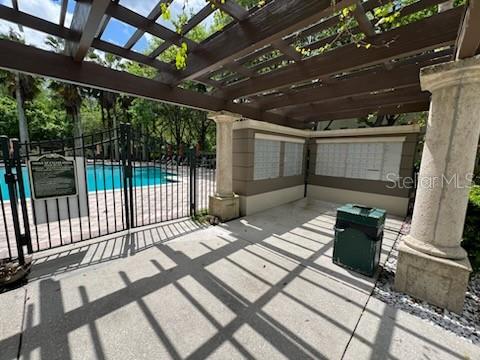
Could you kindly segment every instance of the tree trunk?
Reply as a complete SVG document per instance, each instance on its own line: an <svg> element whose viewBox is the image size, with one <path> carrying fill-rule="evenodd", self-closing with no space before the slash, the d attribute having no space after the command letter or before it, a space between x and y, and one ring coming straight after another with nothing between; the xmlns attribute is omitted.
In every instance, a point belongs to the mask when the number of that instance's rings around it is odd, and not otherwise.
<svg viewBox="0 0 480 360"><path fill-rule="evenodd" d="M74 144L76 149L75 152L76 156L83 156L83 140L81 137L83 134L83 130L81 118L80 105L78 104L74 106L73 105L71 113L73 125L73 135L75 138Z"/></svg>
<svg viewBox="0 0 480 360"><path fill-rule="evenodd" d="M23 93L21 87L20 76L17 72L15 75L15 93L17 105L17 109L19 128L19 138L21 143L29 142L29 138L28 127L25 115L24 106L24 100Z"/></svg>

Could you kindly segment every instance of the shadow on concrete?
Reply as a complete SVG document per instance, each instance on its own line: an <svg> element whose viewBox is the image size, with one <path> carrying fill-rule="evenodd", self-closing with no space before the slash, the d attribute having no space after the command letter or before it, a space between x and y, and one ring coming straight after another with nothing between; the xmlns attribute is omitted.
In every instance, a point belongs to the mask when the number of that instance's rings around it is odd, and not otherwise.
<svg viewBox="0 0 480 360"><path fill-rule="evenodd" d="M48 360L77 358L82 348L72 348L70 334L81 329L88 334L89 342L96 359L112 358L106 351L106 343L115 339L115 334L109 334L109 339L98 329L98 321L135 305L156 335L156 340L165 350L165 354L149 353L149 346L143 354L118 354L116 358L140 358L201 359L216 355L227 345L235 349L235 356L251 359L259 358L254 350L264 350L265 344L276 350L273 357L282 356L291 359L308 359L341 358L343 352L372 290L374 280L337 269L320 260L333 246L331 225L332 217L331 209L317 209L294 215L288 222L275 220L269 227L264 226L270 221L267 213L229 223L221 228L210 228L207 239L196 229L191 229L187 223L175 223L177 234L166 237L161 233L167 229L159 227L146 230L129 239L124 238L108 240L113 251L105 244L92 244L86 248L72 249L61 257L47 258L35 266L34 278L38 280L39 296L38 305L27 304L19 354L25 359L37 357ZM52 276L120 258L137 261L134 255L148 248L155 249L154 257L134 265L143 267L152 266L156 269L153 275L135 278L125 269L117 272L123 286L102 295L88 294L86 287L79 285L77 305L66 308L63 299L68 296L61 287L69 277L57 280ZM192 311L200 313L214 331L213 335L204 335L200 344L187 353L178 346L178 338L173 337L165 329L176 325L161 322L149 299L151 295L170 287L178 293L178 300L187 301ZM296 308L302 309L326 324L324 331L317 329L315 335L322 338L322 345L298 332L293 324L301 316L293 314L286 322L265 309L280 297ZM225 264L251 278L266 289L256 296L233 285L211 267ZM205 301L183 283L183 279L191 279L232 314L230 319L223 321L207 306ZM309 299L308 293L299 294L289 289L289 284L302 282L325 293L335 301L330 306L322 309ZM201 245L205 252L190 254L175 247L181 240L164 243L189 233L198 236L197 245ZM308 224L307 243L316 242L316 247L293 243L289 236L296 236L304 224ZM254 344L239 338L239 331L247 327L260 336L264 344ZM330 333L333 329L344 336L342 349L330 349L324 342L336 341ZM351 308L351 320L348 325L340 320L337 311L346 304ZM392 335L392 326L377 329L379 340ZM13 345L15 337L11 336L0 340L0 349ZM117 332L137 332L136 323L132 318L130 329L118 328ZM272 282L266 274L269 268L280 274ZM168 268L161 264L160 259L166 258L175 265ZM254 260L248 264L240 262L245 253ZM359 339L374 349L379 345L364 338ZM306 320L303 326L307 328L316 325ZM189 336L189 328L182 330L185 337ZM277 311L281 312L293 312L286 307ZM257 266L266 269L264 273L258 271ZM355 300L345 294L356 294ZM325 223L315 221L320 216ZM210 244L210 237L218 240ZM178 313L180 318L189 314ZM190 323L192 329L198 324ZM326 284L337 284L332 288ZM176 309L162 309L166 312ZM434 343L441 349L442 344Z"/></svg>

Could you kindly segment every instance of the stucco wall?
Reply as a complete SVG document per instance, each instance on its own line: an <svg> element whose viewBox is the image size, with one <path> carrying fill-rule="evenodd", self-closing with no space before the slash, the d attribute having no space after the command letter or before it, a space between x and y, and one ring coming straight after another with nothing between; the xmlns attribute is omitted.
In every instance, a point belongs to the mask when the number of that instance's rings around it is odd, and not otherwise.
<svg viewBox="0 0 480 360"><path fill-rule="evenodd" d="M405 188L393 187L391 182L379 180L371 180L341 177L324 176L315 174L315 168L318 143L312 139L309 144L310 154L310 162L308 179L308 183L314 185L348 190L362 192L385 195L399 197L409 197L412 190ZM418 134L405 134L405 141L403 142L399 175L401 179L407 177L412 177L416 148L418 140ZM367 140L371 138L374 143L376 136L364 136L361 138ZM402 134L384 135L383 137L397 137Z"/></svg>
<svg viewBox="0 0 480 360"><path fill-rule="evenodd" d="M360 202L368 205L385 208L392 213L398 215L406 215L411 189L390 188L391 182L315 175L317 140L327 137L333 141L337 138L354 137L367 141L371 138L374 143L377 136L388 137L404 137L401 156L400 177L412 177L418 134L418 128L409 126L401 127L328 131L322 132L295 129L248 120L234 125L233 140L233 191L240 196L241 214L245 215L302 198L306 189L307 196L335 202ZM280 167L279 176L272 179L254 180L254 162L255 140L256 134L266 134L280 137L281 141L280 152ZM301 175L293 176L284 176L283 168L285 143L288 139L305 140L303 169ZM307 152L309 152L307 186L305 184L305 175L307 171Z"/></svg>
<svg viewBox="0 0 480 360"><path fill-rule="evenodd" d="M233 133L233 191L240 196L241 206L241 214L244 215L263 210L269 207L274 203L279 206L282 203L295 200L303 197L303 191L299 191L299 186L304 186L305 180L305 168L306 164L304 160L301 176L284 176L284 157L285 141L281 141L280 150L280 166L279 177L271 179L254 180L254 164L255 134L265 134L285 137L286 135L282 133L255 129L236 129ZM288 135L287 138L304 140L304 137ZM291 192L276 192L285 189L291 189ZM259 194L263 194L264 201L260 201ZM307 150L307 145L305 142L304 151L304 156ZM276 198L274 202L271 197Z"/></svg>

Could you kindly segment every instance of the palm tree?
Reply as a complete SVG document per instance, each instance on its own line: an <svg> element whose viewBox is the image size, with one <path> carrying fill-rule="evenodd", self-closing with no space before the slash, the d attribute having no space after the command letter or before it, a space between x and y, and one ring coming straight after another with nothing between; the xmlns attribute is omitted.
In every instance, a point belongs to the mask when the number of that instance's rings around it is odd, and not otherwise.
<svg viewBox="0 0 480 360"><path fill-rule="evenodd" d="M81 107L83 96L81 88L76 85L60 82L52 81L49 86L63 101L67 115L71 120L73 127L73 135L75 138L74 144L78 154L81 155L81 151L79 150L83 144L81 137L83 134L83 130L81 118ZM63 50L63 43L56 38L51 36L49 36L45 42L52 47L56 52L61 53Z"/></svg>
<svg viewBox="0 0 480 360"><path fill-rule="evenodd" d="M68 117L70 118L73 126L73 137L82 137L83 131L81 120L81 114L80 110L82 102L82 95L81 90L78 86L71 84L52 81L49 86L62 100Z"/></svg>
<svg viewBox="0 0 480 360"><path fill-rule="evenodd" d="M102 122L106 130L112 127L114 138L117 139L117 102L119 95L115 93L103 90L97 90L95 93L101 108ZM88 55L90 59L98 63L103 66L117 70L123 70L124 65L120 57L108 53L107 52L103 58L99 56L94 52L90 52ZM114 156L117 161L119 158L119 145L116 139L114 142ZM104 149L108 148L105 141ZM106 116L106 125L105 122L105 114ZM107 150L103 150L106 154Z"/></svg>
<svg viewBox="0 0 480 360"><path fill-rule="evenodd" d="M40 80L31 76L15 72L2 71L0 74L0 80L4 85L7 91L12 97L16 99L17 107L19 131L19 137L21 143L29 142L29 136L27 120L25 114L25 107L27 102L32 101L39 91ZM9 36L7 36L8 39L23 42L23 39L11 29Z"/></svg>

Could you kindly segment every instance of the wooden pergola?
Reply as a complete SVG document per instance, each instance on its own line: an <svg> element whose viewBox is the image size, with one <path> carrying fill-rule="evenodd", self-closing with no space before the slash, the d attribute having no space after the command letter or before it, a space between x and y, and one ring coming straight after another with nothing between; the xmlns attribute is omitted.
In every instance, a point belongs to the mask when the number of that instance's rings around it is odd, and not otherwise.
<svg viewBox="0 0 480 360"><path fill-rule="evenodd" d="M231 16L233 21L222 30L199 43L188 38L188 33L216 10L209 2L187 22L180 34L156 22L161 15L161 4L169 4L172 0L160 0L147 17L143 16L125 7L117 0L77 0L70 28L64 26L68 0L63 0L59 22L53 23L20 11L15 0L10 8L0 4L0 18L65 40L65 54L59 54L8 40L0 40L0 68L44 76L73 83L211 111L227 110L248 118L301 128L310 127L312 121L358 117L372 113L393 114L429 110L429 93L420 91L419 70L425 66L473 56L480 52L480 5L478 0L470 0L469 4L452 8L384 32L374 26L372 12L378 7L392 2L387 0L341 0L332 6L332 0L272 0L248 10L231 0L215 1L216 6ZM144 78L102 66L85 59L89 49L95 49L155 68L159 73L155 79ZM316 51L335 40L332 30L339 22L341 9L354 4L356 25L350 31L355 34L362 34L373 46L367 49L347 40L327 51ZM121 46L102 40L102 35L110 19L116 19L135 28L134 34ZM174 64L161 61L158 57L171 46L187 43L189 50L186 69L178 70ZM132 49L146 32L161 39L163 43L149 54L142 54ZM399 17L411 15L441 4L446 0L420 0L399 10ZM185 80L207 85L207 93L184 89ZM303 54L296 49L299 42L306 45L309 54Z"/></svg>

